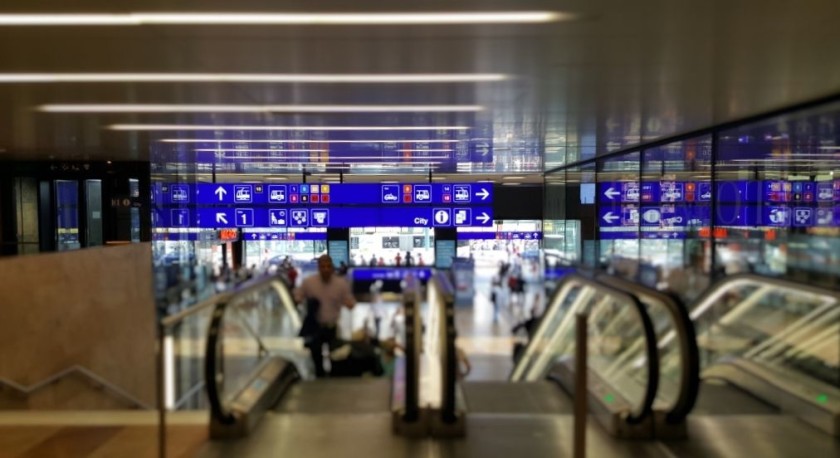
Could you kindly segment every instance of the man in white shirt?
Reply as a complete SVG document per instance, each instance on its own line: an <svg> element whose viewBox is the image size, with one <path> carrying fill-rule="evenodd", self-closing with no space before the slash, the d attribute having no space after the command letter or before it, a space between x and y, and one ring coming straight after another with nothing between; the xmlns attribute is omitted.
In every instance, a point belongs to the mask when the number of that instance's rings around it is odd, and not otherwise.
<svg viewBox="0 0 840 458"><path fill-rule="evenodd" d="M295 291L295 297L298 302L309 301L317 301L317 312L314 320L317 324L303 336L307 338L317 376L322 378L325 374L323 367L322 347L323 343L330 343L336 339L336 330L342 306L352 309L356 303L349 284L345 278L336 275L332 259L327 255L322 255L318 260L318 274L307 277ZM311 321L313 317L309 316L305 319ZM307 312L313 313L314 309Z"/></svg>

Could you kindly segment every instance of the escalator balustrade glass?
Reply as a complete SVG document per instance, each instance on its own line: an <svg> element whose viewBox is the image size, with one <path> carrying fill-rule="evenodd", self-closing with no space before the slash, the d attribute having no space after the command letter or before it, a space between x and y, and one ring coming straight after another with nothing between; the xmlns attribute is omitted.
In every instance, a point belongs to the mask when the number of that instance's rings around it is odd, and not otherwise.
<svg viewBox="0 0 840 458"><path fill-rule="evenodd" d="M575 316L582 313L588 314L588 367L594 378L589 387L601 386L604 403L622 404L626 409L630 419L644 417L649 411L655 395L658 381L658 365L652 363L657 360L653 326L642 305L632 296L582 276L570 275L561 282L530 344L517 364L511 377L511 381L534 381L543 379L559 367L568 372L574 372L575 332Z"/></svg>
<svg viewBox="0 0 840 458"><path fill-rule="evenodd" d="M702 364L704 368L726 359L741 359L784 371L790 371L836 387L840 385L840 293L794 283L752 275L739 275L725 280L698 301L691 314L696 324Z"/></svg>
<svg viewBox="0 0 840 458"><path fill-rule="evenodd" d="M667 420L672 423L679 423L690 413L696 401L699 389L699 359L694 327L686 307L678 298L620 278L603 275L597 278L601 282L635 296L644 305L653 325L656 336L659 360L659 383L654 410L666 413Z"/></svg>
<svg viewBox="0 0 840 458"><path fill-rule="evenodd" d="M295 364L300 373L309 363L302 341L297 335L301 325L300 315L287 288L280 280L272 279L246 284L232 293L231 297L217 305L210 328L208 342L208 380L208 394L215 414L225 417L230 409L230 403L250 385L262 366L271 360L279 358Z"/></svg>

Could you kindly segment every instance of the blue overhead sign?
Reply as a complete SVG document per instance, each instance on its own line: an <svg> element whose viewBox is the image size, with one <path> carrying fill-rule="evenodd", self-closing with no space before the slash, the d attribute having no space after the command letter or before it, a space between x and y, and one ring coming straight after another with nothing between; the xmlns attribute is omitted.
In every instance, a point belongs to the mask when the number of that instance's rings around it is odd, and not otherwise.
<svg viewBox="0 0 840 458"><path fill-rule="evenodd" d="M326 232L290 232L272 231L250 232L247 229L243 230L242 239L245 241L274 241L281 240L285 241L292 240L327 240L327 236Z"/></svg>
<svg viewBox="0 0 840 458"><path fill-rule="evenodd" d="M287 205L307 204L320 205L403 205L490 205L493 201L493 184L290 184L211 184L207 183L191 184L176 183L174 184L158 184L155 188L153 201L165 205L272 205L276 204Z"/></svg>
<svg viewBox="0 0 840 458"><path fill-rule="evenodd" d="M541 240L543 236L542 232L538 231L526 232L512 232L509 231L505 232L458 232L457 237L458 240Z"/></svg>
<svg viewBox="0 0 840 458"><path fill-rule="evenodd" d="M157 209L155 213L155 226L179 228L184 227L207 228L250 228L254 227L267 228L340 228L366 226L427 227L492 227L493 212L491 207L336 207L300 207L278 208L242 207L227 207L173 208Z"/></svg>

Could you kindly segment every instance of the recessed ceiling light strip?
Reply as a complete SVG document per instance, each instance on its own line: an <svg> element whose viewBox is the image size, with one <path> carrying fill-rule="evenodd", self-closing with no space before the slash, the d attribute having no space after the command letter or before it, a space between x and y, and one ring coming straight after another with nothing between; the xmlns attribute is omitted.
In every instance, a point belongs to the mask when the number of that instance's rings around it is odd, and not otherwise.
<svg viewBox="0 0 840 458"><path fill-rule="evenodd" d="M227 159L248 161L249 160L274 160L278 161L291 160L298 160L305 161L313 158L310 156L282 156L278 157L268 156L245 156L223 155L222 158ZM355 156L351 157L332 158L330 159L346 162L365 160L382 160L384 159L392 161L398 158L393 158L378 156ZM421 160L421 162L428 162L431 160L446 160L451 159L447 156L410 156L412 157L400 158L400 162L413 162L410 160Z"/></svg>
<svg viewBox="0 0 840 458"><path fill-rule="evenodd" d="M246 140L208 139L160 139L159 142L166 143L239 143L243 144L272 143L306 144L315 143L336 144L397 143L458 143L464 141L456 139L404 139L348 140L305 140L283 139Z"/></svg>
<svg viewBox="0 0 840 458"><path fill-rule="evenodd" d="M277 126L255 125L223 125L219 126L209 125L182 125L160 124L116 124L108 126L108 129L120 131L436 131L462 131L471 129L467 126Z"/></svg>
<svg viewBox="0 0 840 458"><path fill-rule="evenodd" d="M50 104L38 107L37 111L52 113L382 113L421 112L475 112L483 110L483 106L475 105L208 105L194 104L190 105L176 104Z"/></svg>
<svg viewBox="0 0 840 458"><path fill-rule="evenodd" d="M258 74L236 73L0 73L0 83L293 83L356 84L373 83L377 84L392 83L396 84L447 83L470 83L502 81L508 79L508 75L500 74Z"/></svg>
<svg viewBox="0 0 840 458"><path fill-rule="evenodd" d="M117 14L0 14L0 26L130 26L153 25L380 25L440 25L463 24L522 24L545 23L573 19L574 15L547 11L505 11L501 12L455 12L377 13L287 13L253 12L240 13L234 12L179 12L171 13L149 12L133 12Z"/></svg>

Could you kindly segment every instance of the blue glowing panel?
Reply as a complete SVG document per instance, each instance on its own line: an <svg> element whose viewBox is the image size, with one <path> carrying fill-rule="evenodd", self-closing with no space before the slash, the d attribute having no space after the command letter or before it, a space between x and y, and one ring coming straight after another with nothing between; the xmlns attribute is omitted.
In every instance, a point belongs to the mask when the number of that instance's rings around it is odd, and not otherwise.
<svg viewBox="0 0 840 458"><path fill-rule="evenodd" d="M422 280L428 280L431 276L431 268L376 268L356 267L351 270L351 275L354 281L398 280L405 279L408 275L412 275L416 278Z"/></svg>
<svg viewBox="0 0 840 458"><path fill-rule="evenodd" d="M458 240L541 240L543 236L542 232L535 231L533 232L460 232L456 235Z"/></svg>
<svg viewBox="0 0 840 458"><path fill-rule="evenodd" d="M156 209L154 218L158 227L238 228L256 227L263 228L278 228L282 227L303 228L309 227L320 228L341 228L367 226L418 227L487 227L492 226L493 212L490 207L393 207L327 207L247 208L238 207L203 207L192 209L172 208Z"/></svg>
<svg viewBox="0 0 840 458"><path fill-rule="evenodd" d="M635 203L640 201L640 184L637 182L605 182L599 184L599 194L601 202L630 203Z"/></svg>
<svg viewBox="0 0 840 458"><path fill-rule="evenodd" d="M434 205L439 204L454 205L490 205L493 201L493 188L492 184L325 184L210 184L206 183L194 184L175 183L177 184L157 184L153 189L154 203L161 205L182 205L186 204L209 205L293 205L298 204L329 205Z"/></svg>

